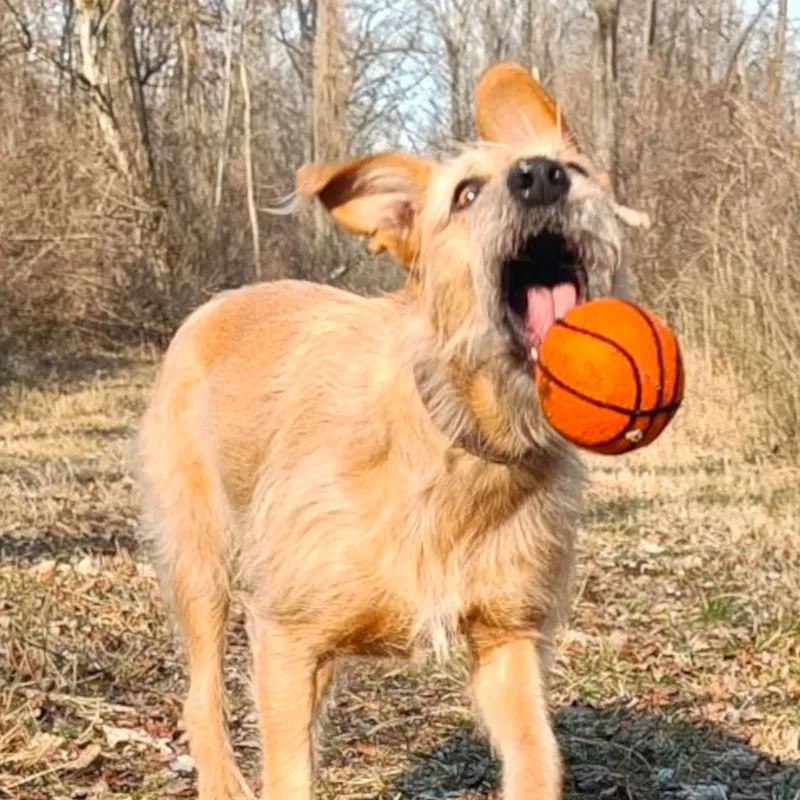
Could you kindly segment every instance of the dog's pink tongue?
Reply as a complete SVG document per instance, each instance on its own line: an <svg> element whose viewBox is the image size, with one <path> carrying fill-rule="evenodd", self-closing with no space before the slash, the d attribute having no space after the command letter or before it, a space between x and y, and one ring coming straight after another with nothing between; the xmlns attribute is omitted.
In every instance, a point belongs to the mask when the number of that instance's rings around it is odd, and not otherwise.
<svg viewBox="0 0 800 800"><path fill-rule="evenodd" d="M554 321L562 317L573 307L577 304L577 289L572 283L561 283L551 287L533 286L528 289L528 300L526 326L529 342L532 346L541 344Z"/></svg>

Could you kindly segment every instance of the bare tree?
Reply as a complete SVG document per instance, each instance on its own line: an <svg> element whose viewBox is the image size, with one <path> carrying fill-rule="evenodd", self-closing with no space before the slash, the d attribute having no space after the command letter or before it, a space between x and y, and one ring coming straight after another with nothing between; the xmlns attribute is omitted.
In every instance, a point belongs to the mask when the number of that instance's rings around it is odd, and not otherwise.
<svg viewBox="0 0 800 800"><path fill-rule="evenodd" d="M317 15L314 55L314 99L313 110L314 132L314 158L319 161L343 159L346 153L348 141L347 107L350 88L348 76L349 66L346 62L344 51L344 5L342 0L319 0Z"/></svg>
<svg viewBox="0 0 800 800"><path fill-rule="evenodd" d="M109 78L104 61L103 42L109 25L116 10L114 4L105 8L96 0L80 0L77 6L77 26L80 43L80 61L79 72L86 90L89 94L92 109L106 144L113 154L116 165L125 180L132 184L138 183L138 177L115 113L109 93Z"/></svg>
<svg viewBox="0 0 800 800"><path fill-rule="evenodd" d="M313 152L315 161L340 160L346 156L348 138L348 123L347 112L349 91L348 68L344 54L344 5L342 0L318 0L317 9L313 72ZM325 242L329 224L327 215L318 204L315 208L314 232L316 249L320 249Z"/></svg>
<svg viewBox="0 0 800 800"><path fill-rule="evenodd" d="M537 77L541 77L541 65L543 45L544 15L544 6L541 0L527 0L525 7L523 56L526 66Z"/></svg>
<svg viewBox="0 0 800 800"><path fill-rule="evenodd" d="M656 42L658 19L658 0L647 0L645 10L644 25L642 39L642 52L641 59L642 63L647 63L651 61L653 57Z"/></svg>
<svg viewBox="0 0 800 800"><path fill-rule="evenodd" d="M239 73L243 103L242 111L243 119L243 145L247 200L248 217L251 231L253 256L253 278L258 281L262 279L262 272L260 250L260 232L258 216L256 205L252 147L252 103L247 61L247 48L243 46L240 51L239 64ZM246 21L247 7L246 0L243 10L243 17Z"/></svg>
<svg viewBox="0 0 800 800"><path fill-rule="evenodd" d="M737 76L741 79L742 72L741 58L750 37L766 11L771 0L762 0L757 10L747 22L743 26L735 39L728 58L728 65L725 74L725 84L731 86Z"/></svg>
<svg viewBox="0 0 800 800"><path fill-rule="evenodd" d="M518 18L515 12L515 3L509 3L504 0L484 0L484 7L481 21L484 43L484 58L486 63L492 63L496 61L508 58L515 49L514 31L518 28Z"/></svg>
<svg viewBox="0 0 800 800"><path fill-rule="evenodd" d="M616 186L617 178L616 104L617 84L617 38L619 9L617 0L595 0L595 10L597 25L595 41L594 73L595 77L593 113L594 140L595 150L598 158L611 177L612 185Z"/></svg>
<svg viewBox="0 0 800 800"><path fill-rule="evenodd" d="M767 91L768 103L774 113L779 113L780 107L788 23L788 0L778 0L778 12L775 26L774 39L769 65Z"/></svg>
<svg viewBox="0 0 800 800"><path fill-rule="evenodd" d="M475 71L473 54L470 50L470 43L473 30L472 23L478 0L427 0L420 5L431 19L437 33L444 57L443 66L444 70L447 102L449 109L449 138L456 141L463 141L469 138L471 129L470 80Z"/></svg>
<svg viewBox="0 0 800 800"><path fill-rule="evenodd" d="M236 36L237 20L237 7L234 3L229 12L225 32L224 49L223 96L221 110L221 131L217 162L215 188L214 194L215 228L218 223L219 211L222 200L225 170L230 144L231 122L231 109L233 85L233 70L236 57L235 50L240 38Z"/></svg>
<svg viewBox="0 0 800 800"><path fill-rule="evenodd" d="M80 64L78 72L106 146L113 157L113 162L126 190L131 196L137 220L136 237L137 251L150 268L160 290L169 298L174 294L175 288L168 252L168 231L165 213L166 202L161 190L143 85L159 66L142 64L135 42L135 28L131 0L119 0L105 4L97 0L80 0L77 10L77 25L80 42Z"/></svg>

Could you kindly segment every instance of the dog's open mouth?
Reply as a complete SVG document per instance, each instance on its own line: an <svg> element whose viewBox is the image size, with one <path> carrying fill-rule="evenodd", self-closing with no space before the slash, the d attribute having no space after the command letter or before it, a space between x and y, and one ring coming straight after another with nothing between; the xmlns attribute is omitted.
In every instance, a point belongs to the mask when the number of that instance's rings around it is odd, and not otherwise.
<svg viewBox="0 0 800 800"><path fill-rule="evenodd" d="M536 360L541 343L554 321L562 317L574 306L586 299L586 271L580 255L580 248L559 233L546 231L528 239L518 253L503 264L503 292L506 318L516 342L524 348L526 357Z"/></svg>

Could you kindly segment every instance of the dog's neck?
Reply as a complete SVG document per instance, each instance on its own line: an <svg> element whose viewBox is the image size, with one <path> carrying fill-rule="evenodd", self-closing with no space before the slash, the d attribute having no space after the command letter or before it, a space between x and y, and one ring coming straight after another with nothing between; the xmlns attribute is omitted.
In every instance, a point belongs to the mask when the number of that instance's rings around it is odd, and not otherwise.
<svg viewBox="0 0 800 800"><path fill-rule="evenodd" d="M532 466L536 456L535 446L517 441L510 447L484 434L473 410L457 388L445 365L431 357L415 361L413 365L414 382L422 404L428 416L434 425L453 447L460 449L482 461L505 466L526 469Z"/></svg>
<svg viewBox="0 0 800 800"><path fill-rule="evenodd" d="M395 320L403 320L396 342L400 348L392 358L396 365L402 362L412 375L411 389L421 410L454 450L459 450L487 464L501 465L514 469L536 472L555 450L563 452L565 444L556 442L552 433L547 430L533 405L534 386L502 372L510 366L490 357L480 359L480 363L467 363L467 358L444 353L426 313L421 311L420 299L414 285L408 285L388 296L393 308L391 313Z"/></svg>

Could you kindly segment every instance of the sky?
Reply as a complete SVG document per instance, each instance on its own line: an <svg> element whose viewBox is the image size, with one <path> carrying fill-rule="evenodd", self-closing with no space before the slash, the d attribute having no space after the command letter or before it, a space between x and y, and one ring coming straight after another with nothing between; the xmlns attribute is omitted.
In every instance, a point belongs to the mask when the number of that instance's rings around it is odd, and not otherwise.
<svg viewBox="0 0 800 800"><path fill-rule="evenodd" d="M789 0L788 4L789 14L792 19L800 21L800 0ZM761 4L762 0L745 0L742 4L743 8L749 12L752 12L758 9ZM773 0L772 5L777 6L776 0Z"/></svg>

